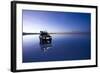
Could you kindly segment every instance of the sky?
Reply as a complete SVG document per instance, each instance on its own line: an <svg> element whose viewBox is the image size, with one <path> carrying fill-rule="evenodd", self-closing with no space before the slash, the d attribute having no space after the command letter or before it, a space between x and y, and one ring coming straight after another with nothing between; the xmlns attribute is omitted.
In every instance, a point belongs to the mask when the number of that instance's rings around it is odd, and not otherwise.
<svg viewBox="0 0 100 73"><path fill-rule="evenodd" d="M45 11L29 10L23 10L22 15L23 13L23 32L32 33L39 33L40 31L55 32L90 32L91 18L91 14L89 13L81 13L77 12L79 13L73 12L63 12L49 11Z"/></svg>

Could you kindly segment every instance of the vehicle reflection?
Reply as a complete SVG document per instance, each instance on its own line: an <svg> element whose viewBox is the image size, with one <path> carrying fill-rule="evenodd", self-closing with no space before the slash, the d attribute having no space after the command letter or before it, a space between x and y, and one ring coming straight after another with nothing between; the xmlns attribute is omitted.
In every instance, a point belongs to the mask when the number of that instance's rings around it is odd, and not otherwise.
<svg viewBox="0 0 100 73"><path fill-rule="evenodd" d="M50 42L49 44L43 43L44 44L40 44L41 51L42 50L44 51L42 52L46 52L48 49L52 48L52 44Z"/></svg>

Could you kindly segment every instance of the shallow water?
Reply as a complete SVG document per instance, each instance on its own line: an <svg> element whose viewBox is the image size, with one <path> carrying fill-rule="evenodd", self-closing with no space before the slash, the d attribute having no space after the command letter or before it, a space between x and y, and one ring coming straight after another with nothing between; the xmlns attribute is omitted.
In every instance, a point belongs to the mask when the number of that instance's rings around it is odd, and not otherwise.
<svg viewBox="0 0 100 73"><path fill-rule="evenodd" d="M39 36L40 35L27 35L23 36L23 61L24 63L31 62L39 62L52 61L56 61L71 60L86 60L91 58L91 54L90 56L91 52L90 53L91 49L90 40L90 35L88 34L73 34L59 35L55 34L57 35L51 35L52 37L52 43L47 45L46 44L44 45L40 45Z"/></svg>

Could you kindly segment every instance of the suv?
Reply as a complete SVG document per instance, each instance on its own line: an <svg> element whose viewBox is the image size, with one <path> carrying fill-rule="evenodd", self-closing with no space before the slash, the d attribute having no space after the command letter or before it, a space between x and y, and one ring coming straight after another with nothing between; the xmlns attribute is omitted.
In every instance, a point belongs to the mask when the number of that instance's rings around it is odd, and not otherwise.
<svg viewBox="0 0 100 73"><path fill-rule="evenodd" d="M41 44L51 44L52 38L49 34L48 32L44 31L40 31L40 37L39 35L40 43Z"/></svg>

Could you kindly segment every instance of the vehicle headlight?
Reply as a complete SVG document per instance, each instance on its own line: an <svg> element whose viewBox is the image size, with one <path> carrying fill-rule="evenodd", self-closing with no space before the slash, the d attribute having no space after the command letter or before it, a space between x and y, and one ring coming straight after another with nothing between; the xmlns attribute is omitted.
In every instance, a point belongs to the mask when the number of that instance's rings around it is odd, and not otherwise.
<svg viewBox="0 0 100 73"><path fill-rule="evenodd" d="M46 37L46 39L49 39L49 37Z"/></svg>

